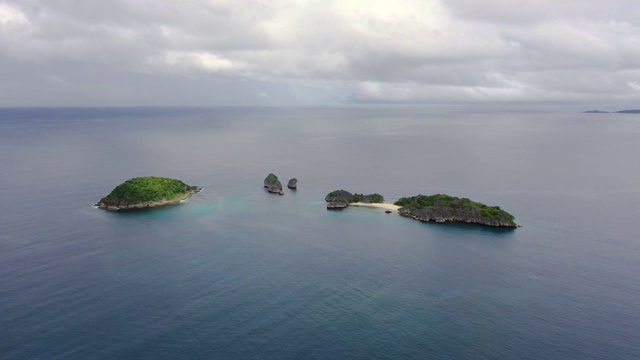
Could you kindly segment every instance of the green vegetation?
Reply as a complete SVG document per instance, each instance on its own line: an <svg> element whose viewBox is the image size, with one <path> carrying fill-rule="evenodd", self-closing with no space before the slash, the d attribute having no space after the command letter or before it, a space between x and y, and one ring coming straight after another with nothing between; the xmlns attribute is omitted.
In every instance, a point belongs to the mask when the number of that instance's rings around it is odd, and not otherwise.
<svg viewBox="0 0 640 360"><path fill-rule="evenodd" d="M273 182L278 181L278 177L275 174L271 173L270 173L265 180L266 181L268 181Z"/></svg>
<svg viewBox="0 0 640 360"><path fill-rule="evenodd" d="M350 203L365 202L376 203L380 203L384 202L384 197L381 195L377 193L367 195L355 193L349 200Z"/></svg>
<svg viewBox="0 0 640 360"><path fill-rule="evenodd" d="M345 191L343 190L336 190L331 192L326 196L332 196L330 197L336 196L342 193L343 192Z"/></svg>
<svg viewBox="0 0 640 360"><path fill-rule="evenodd" d="M514 216L502 210L497 206L488 206L482 203L474 202L467 198L458 198L443 194L430 195L432 196L420 195L409 197L404 197L395 202L394 204L402 207L406 207L416 209L429 209L435 211L440 211L446 209L465 211L468 216L476 212L481 216L488 219L493 219L497 220L502 219L510 221L515 220Z"/></svg>
<svg viewBox="0 0 640 360"><path fill-rule="evenodd" d="M327 202L342 200L342 202L355 203L361 202L366 203L380 203L384 202L384 197L381 195L376 193L367 195L361 194L356 193L352 194L349 192L341 189L330 192L325 198Z"/></svg>
<svg viewBox="0 0 640 360"><path fill-rule="evenodd" d="M106 197L101 201L105 203L126 203L131 204L141 202L149 202L165 200L173 200L190 192L191 187L179 180L167 178L149 176L147 177L139 177L128 180L118 186Z"/></svg>
<svg viewBox="0 0 640 360"><path fill-rule="evenodd" d="M384 202L384 197L381 195L377 193L372 194L368 195L371 202L372 203L380 203Z"/></svg>

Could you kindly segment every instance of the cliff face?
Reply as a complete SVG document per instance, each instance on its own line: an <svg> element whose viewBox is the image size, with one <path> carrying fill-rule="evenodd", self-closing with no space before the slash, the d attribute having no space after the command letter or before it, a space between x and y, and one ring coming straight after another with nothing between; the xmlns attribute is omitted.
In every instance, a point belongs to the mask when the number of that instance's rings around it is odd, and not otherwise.
<svg viewBox="0 0 640 360"><path fill-rule="evenodd" d="M271 173L265 178L264 183L264 187L271 193L276 193L281 195L285 195L282 189L282 185L278 178L275 174Z"/></svg>
<svg viewBox="0 0 640 360"><path fill-rule="evenodd" d="M417 220L426 221L433 221L438 223L451 222L474 224L497 227L508 227L515 228L519 226L512 221L503 219L494 219L485 217L481 215L476 211L472 211L471 214L460 211L453 211L450 209L418 209L406 207L402 207L398 211L400 215L411 217Z"/></svg>
<svg viewBox="0 0 640 360"><path fill-rule="evenodd" d="M514 217L510 214L496 206L489 206L464 198L450 197L452 196L438 194L430 196L420 195L409 198L402 198L395 204L401 206L398 211L400 215L411 217L418 220L425 221L432 221L440 223L449 222L453 222L484 225L486 226L515 228L519 226L514 221Z"/></svg>

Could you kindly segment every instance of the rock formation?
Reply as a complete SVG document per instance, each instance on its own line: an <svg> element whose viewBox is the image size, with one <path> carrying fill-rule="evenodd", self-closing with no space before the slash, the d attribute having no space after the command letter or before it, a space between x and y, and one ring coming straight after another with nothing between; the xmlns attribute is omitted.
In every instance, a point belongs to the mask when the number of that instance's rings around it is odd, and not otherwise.
<svg viewBox="0 0 640 360"><path fill-rule="evenodd" d="M291 189L297 189L297 180L298 179L294 178L288 181L287 187Z"/></svg>
<svg viewBox="0 0 640 360"><path fill-rule="evenodd" d="M328 210L341 210L346 208L350 205L349 204L348 202L343 202L338 201L334 202L330 202L326 204L328 205L326 206Z"/></svg>
<svg viewBox="0 0 640 360"><path fill-rule="evenodd" d="M325 198L327 204L327 210L341 210L347 208L349 205L349 200L354 196L350 192L343 190L338 190L330 192Z"/></svg>
<svg viewBox="0 0 640 360"><path fill-rule="evenodd" d="M271 173L265 178L264 183L264 187L271 193L276 193L281 195L285 195L282 189L282 185L278 178L275 174Z"/></svg>

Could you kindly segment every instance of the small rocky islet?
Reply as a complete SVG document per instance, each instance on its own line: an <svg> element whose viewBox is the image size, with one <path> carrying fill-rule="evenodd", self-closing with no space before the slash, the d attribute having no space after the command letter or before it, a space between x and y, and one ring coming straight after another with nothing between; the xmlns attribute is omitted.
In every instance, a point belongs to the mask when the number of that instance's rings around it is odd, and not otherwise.
<svg viewBox="0 0 640 360"><path fill-rule="evenodd" d="M276 193L280 195L284 195L282 185L278 178L275 174L271 173L264 179L264 188L266 188L268 192L272 193Z"/></svg>
<svg viewBox="0 0 640 360"><path fill-rule="evenodd" d="M270 173L264 180L264 188L266 188L268 192L277 194L284 195L283 188L282 184L274 173ZM287 187L292 190L297 190L297 182L298 182L297 178L292 178L287 182Z"/></svg>
<svg viewBox="0 0 640 360"><path fill-rule="evenodd" d="M175 204L187 199L203 189L197 186L190 186L179 180L169 178L152 176L138 177L130 179L117 186L110 194L100 200L96 205L99 208L109 210L122 210L150 208Z"/></svg>

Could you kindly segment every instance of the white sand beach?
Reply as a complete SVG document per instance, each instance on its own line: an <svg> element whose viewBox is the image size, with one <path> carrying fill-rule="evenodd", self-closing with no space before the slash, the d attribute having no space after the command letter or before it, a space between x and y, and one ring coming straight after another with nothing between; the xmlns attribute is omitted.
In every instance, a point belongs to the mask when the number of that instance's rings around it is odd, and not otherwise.
<svg viewBox="0 0 640 360"><path fill-rule="evenodd" d="M381 208L387 210L396 210L396 211L401 207L393 204L379 203L370 203L354 202L356 203L351 203L348 205L353 206L359 206L370 207Z"/></svg>

